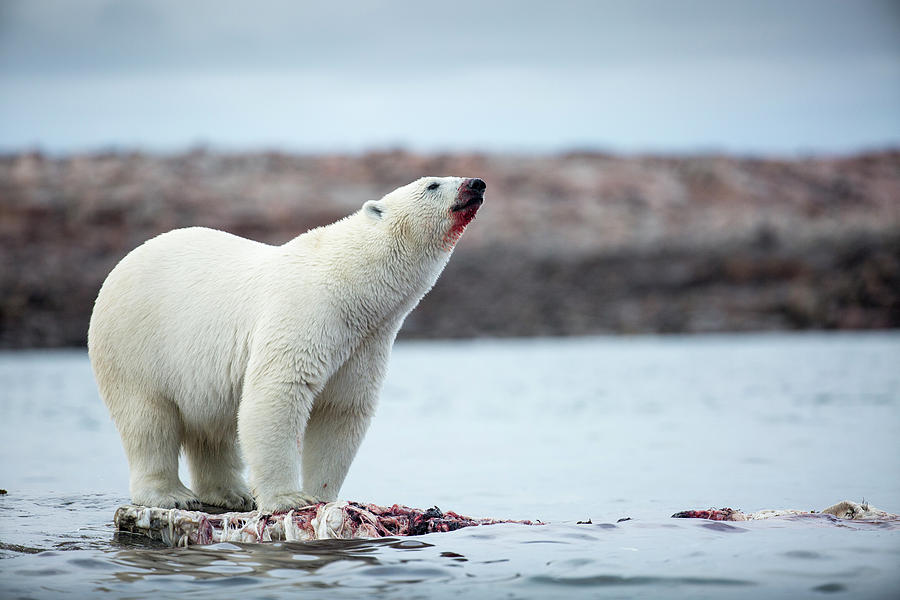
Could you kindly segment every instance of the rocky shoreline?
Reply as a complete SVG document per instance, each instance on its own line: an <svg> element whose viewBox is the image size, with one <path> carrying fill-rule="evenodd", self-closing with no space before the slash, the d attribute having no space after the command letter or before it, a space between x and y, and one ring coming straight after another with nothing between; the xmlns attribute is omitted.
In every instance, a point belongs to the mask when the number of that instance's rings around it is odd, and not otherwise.
<svg viewBox="0 0 900 600"><path fill-rule="evenodd" d="M796 329L876 329L900 327L900 151L875 152L848 157L783 160L721 156L663 157L576 153L548 156L478 155L418 155L399 151L354 155L310 156L273 153L227 154L200 150L173 156L119 153L50 157L31 152L0 157L0 348L83 346L92 302L105 275L128 251L150 237L176 227L205 225L271 243L281 243L310 228L334 221L373 199L424 174L478 176L488 181L486 203L460 243L443 277L405 324L400 337L447 337L737 331Z"/></svg>

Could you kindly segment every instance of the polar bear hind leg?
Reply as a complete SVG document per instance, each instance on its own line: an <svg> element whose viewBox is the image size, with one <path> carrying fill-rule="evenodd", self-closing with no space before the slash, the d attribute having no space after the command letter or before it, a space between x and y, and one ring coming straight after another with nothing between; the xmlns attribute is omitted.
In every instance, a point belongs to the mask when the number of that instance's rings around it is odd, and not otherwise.
<svg viewBox="0 0 900 600"><path fill-rule="evenodd" d="M236 432L234 431L212 438L199 432L185 436L184 447L190 470L192 488L199 500L205 504L235 510L252 510L255 504L249 488L242 478L243 464L236 443Z"/></svg>
<svg viewBox="0 0 900 600"><path fill-rule="evenodd" d="M155 395L135 393L126 398L113 398L109 394L128 394L124 389L105 390L104 396L120 434L130 467L130 492L133 503L150 507L196 509L202 504L197 496L180 481L178 474L178 460L184 429L179 411L172 400Z"/></svg>

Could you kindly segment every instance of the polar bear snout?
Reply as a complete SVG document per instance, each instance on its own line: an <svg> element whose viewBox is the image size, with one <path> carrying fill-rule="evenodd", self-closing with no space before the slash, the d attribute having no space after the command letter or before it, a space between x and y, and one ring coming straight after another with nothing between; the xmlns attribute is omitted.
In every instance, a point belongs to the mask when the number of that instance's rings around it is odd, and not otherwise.
<svg viewBox="0 0 900 600"><path fill-rule="evenodd" d="M486 190L486 183L482 179L478 178L471 178L464 181L464 185L468 188L482 193Z"/></svg>
<svg viewBox="0 0 900 600"><path fill-rule="evenodd" d="M455 212L470 208L478 208L484 201L483 195L486 188L486 184L481 178L468 178L461 183L458 191L457 200L451 210Z"/></svg>

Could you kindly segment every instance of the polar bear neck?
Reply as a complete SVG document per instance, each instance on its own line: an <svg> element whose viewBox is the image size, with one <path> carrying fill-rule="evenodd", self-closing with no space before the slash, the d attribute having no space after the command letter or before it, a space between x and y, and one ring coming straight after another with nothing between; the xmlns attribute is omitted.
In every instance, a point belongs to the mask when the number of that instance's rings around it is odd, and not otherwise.
<svg viewBox="0 0 900 600"><path fill-rule="evenodd" d="M366 315L367 322L401 321L433 286L453 252L442 249L440 240L424 247L393 235L386 228L374 227L362 213L355 213L333 224L313 230L290 241L284 247L291 255L303 256L313 248L316 256L326 256L330 259L314 265L333 294L348 311L358 315Z"/></svg>

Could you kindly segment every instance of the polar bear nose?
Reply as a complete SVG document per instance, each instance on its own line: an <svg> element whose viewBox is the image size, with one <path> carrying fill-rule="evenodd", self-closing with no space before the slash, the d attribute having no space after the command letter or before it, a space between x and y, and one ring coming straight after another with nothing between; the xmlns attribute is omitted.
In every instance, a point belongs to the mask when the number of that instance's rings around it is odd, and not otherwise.
<svg viewBox="0 0 900 600"><path fill-rule="evenodd" d="M483 192L486 188L486 183L482 179L478 178L473 178L468 180L467 187L471 189L479 192Z"/></svg>

